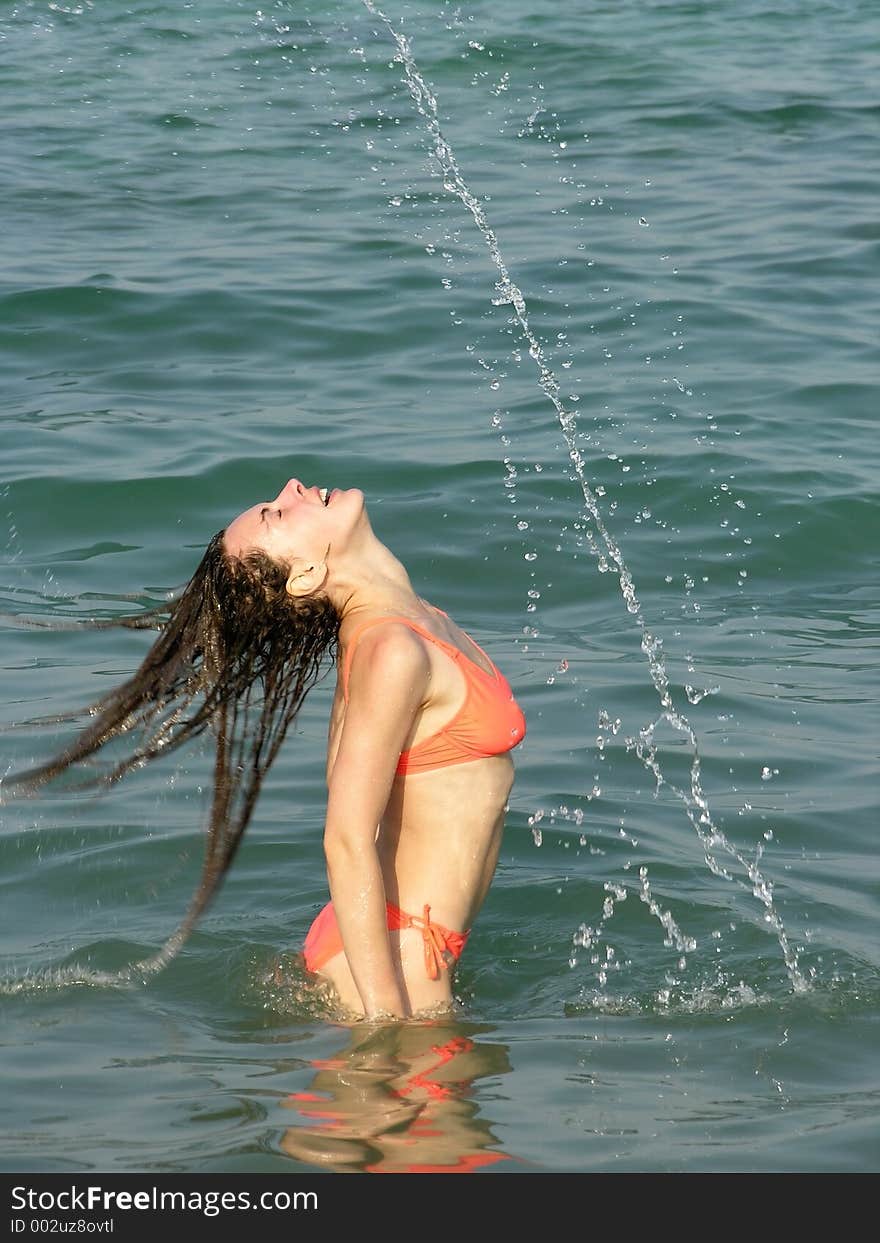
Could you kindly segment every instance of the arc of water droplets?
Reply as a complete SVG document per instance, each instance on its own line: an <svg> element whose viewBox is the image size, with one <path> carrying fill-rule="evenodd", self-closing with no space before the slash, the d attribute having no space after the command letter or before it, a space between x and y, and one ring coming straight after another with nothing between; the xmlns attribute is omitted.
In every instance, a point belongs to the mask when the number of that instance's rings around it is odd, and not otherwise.
<svg viewBox="0 0 880 1243"><path fill-rule="evenodd" d="M124 969L119 972L109 973L76 966L39 970L0 980L0 996L9 997L80 986L85 987L118 987L133 981L141 974L137 969L143 964L135 964L134 968ZM163 962L153 970L151 959L142 974L152 974L167 963Z"/></svg>
<svg viewBox="0 0 880 1243"><path fill-rule="evenodd" d="M585 507L600 539L587 527L585 532L591 553L600 561L607 555L616 568L626 609L635 619L641 633L641 648L648 660L652 680L663 710L659 719L641 731L641 741L635 745L636 754L661 787L664 783L682 802L703 846L705 860L711 871L748 889L765 907L764 920L777 936L794 990L805 991L808 987L773 901L772 884L760 874L756 863L746 859L715 825L701 783L700 759L696 735L687 718L674 707L662 652L663 640L648 631L632 578L619 549L605 525L596 498L585 477L586 463L576 443L576 414L565 409L560 397L560 386L546 360L540 344L529 326L527 307L522 292L511 279L496 236L461 173L454 154L439 125L436 99L419 71L406 37L395 29L385 14L370 0L362 0L367 10L385 26L398 48L397 61L402 64L408 89L427 128L435 155L443 173L445 190L457 196L468 210L485 241L500 278L496 283L498 296L492 302L499 306L510 304L539 373L539 385L553 405L582 491ZM661 771L653 738L657 725L663 720L686 737L692 749L690 795L666 781ZM722 850L745 870L749 884L732 875L714 859L714 850Z"/></svg>
<svg viewBox="0 0 880 1243"><path fill-rule="evenodd" d="M642 866L639 870L640 884L640 900L647 905L650 911L661 924L666 932L666 941L668 945L673 946L682 954L696 949L696 941L682 932L669 910L663 911L651 892L646 867Z"/></svg>
<svg viewBox="0 0 880 1243"><path fill-rule="evenodd" d="M0 979L0 996L14 996L76 986L111 988L139 982L144 983L150 977L164 970L174 958L186 940L188 933L186 928L180 927L168 940L157 953L145 959L137 961L117 971L109 972L73 965L65 967L27 972L22 976Z"/></svg>

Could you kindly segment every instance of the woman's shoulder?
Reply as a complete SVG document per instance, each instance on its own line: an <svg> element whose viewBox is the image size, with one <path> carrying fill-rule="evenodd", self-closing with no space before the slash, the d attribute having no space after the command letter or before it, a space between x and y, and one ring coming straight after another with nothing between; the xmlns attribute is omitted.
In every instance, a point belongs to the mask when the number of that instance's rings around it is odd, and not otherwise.
<svg viewBox="0 0 880 1243"><path fill-rule="evenodd" d="M344 691L347 698L352 682L369 686L377 681L387 682L402 678L410 680L426 677L430 671L430 659L424 639L413 626L414 620L398 616L378 615L353 622L347 634L344 628L340 635L343 652L342 670Z"/></svg>

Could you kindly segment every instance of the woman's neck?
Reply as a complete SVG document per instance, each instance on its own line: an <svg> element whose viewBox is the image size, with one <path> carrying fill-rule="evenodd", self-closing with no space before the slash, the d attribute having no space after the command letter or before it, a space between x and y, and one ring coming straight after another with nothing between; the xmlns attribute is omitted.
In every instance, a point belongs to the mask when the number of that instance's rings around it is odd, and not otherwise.
<svg viewBox="0 0 880 1243"><path fill-rule="evenodd" d="M347 619L382 613L399 613L416 616L421 612L423 605L413 588L406 569L396 556L370 532L370 537L351 556L333 566L330 579L326 586L327 593L336 607L344 624Z"/></svg>

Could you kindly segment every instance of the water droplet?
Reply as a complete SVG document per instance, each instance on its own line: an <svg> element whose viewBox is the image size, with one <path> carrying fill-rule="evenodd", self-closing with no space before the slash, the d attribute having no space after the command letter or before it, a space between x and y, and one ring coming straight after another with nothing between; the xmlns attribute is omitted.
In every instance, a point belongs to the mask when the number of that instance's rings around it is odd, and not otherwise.
<svg viewBox="0 0 880 1243"><path fill-rule="evenodd" d="M685 691L689 702L695 705L699 703L706 697L716 693L720 690L720 686L716 686L699 690L690 685L685 685Z"/></svg>

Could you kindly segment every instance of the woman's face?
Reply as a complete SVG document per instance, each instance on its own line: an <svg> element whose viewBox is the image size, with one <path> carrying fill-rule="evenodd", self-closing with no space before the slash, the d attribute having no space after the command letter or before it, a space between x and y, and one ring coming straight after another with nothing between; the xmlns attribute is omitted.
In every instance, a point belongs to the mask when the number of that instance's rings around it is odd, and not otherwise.
<svg viewBox="0 0 880 1243"><path fill-rule="evenodd" d="M298 479L290 479L274 500L260 502L236 517L227 527L224 538L225 551L231 556L240 557L253 550L262 550L274 560L288 563L295 559L325 559L328 550L340 550L364 513L364 496L358 489L330 490L304 486Z"/></svg>

